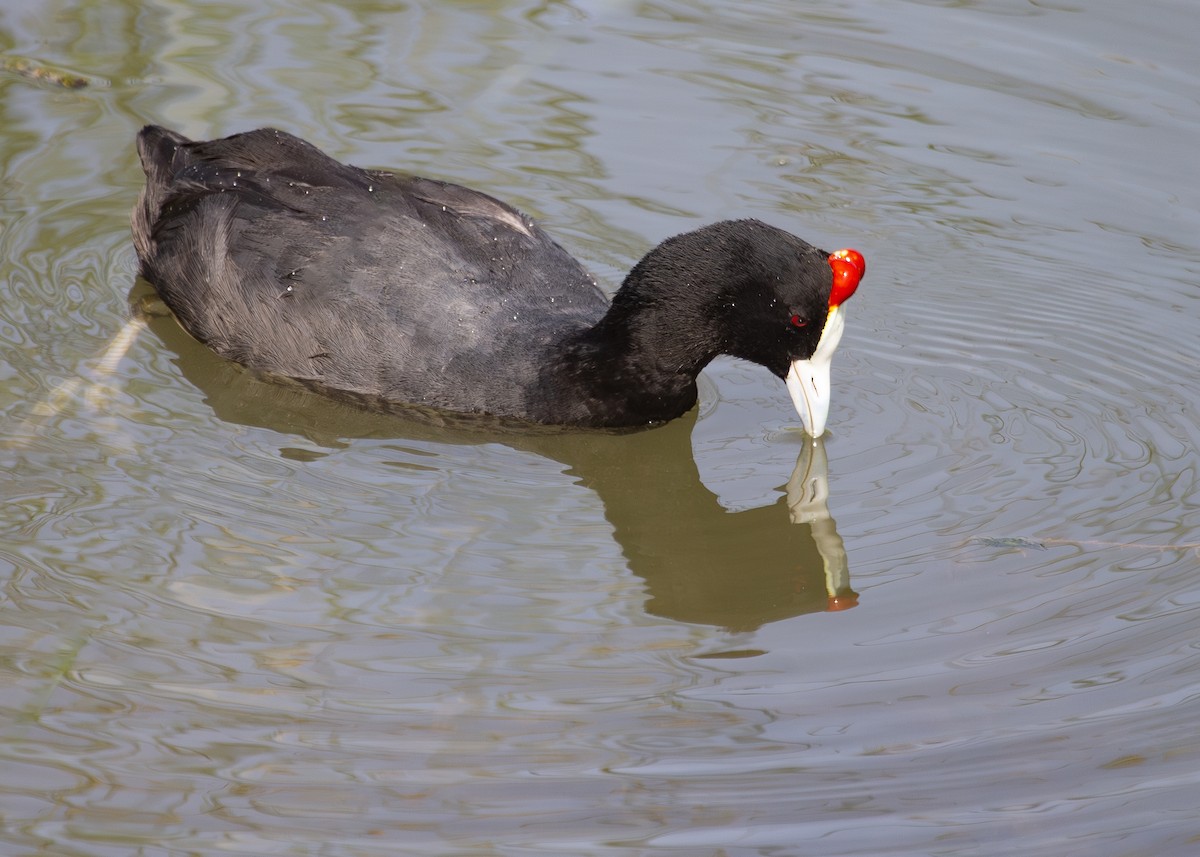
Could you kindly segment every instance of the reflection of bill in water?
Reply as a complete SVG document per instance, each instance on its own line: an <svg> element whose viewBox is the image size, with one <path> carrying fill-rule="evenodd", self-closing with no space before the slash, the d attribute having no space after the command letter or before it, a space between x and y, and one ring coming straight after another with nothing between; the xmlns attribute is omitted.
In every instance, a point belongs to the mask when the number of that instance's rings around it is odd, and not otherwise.
<svg viewBox="0 0 1200 857"><path fill-rule="evenodd" d="M828 508L828 462L823 439L806 438L806 442L787 486L787 501L791 519L794 524L809 524L818 550L824 563L829 610L844 610L858 605L858 595L850 587L848 560L844 545Z"/></svg>

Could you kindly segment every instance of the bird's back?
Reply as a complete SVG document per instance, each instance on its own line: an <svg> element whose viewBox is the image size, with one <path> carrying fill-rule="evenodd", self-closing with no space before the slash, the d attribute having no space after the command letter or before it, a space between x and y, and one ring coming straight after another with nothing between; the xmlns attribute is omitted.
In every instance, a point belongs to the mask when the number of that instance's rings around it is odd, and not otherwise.
<svg viewBox="0 0 1200 857"><path fill-rule="evenodd" d="M526 397L554 344L600 320L609 304L586 271L529 218L492 197L453 184L345 166L292 135L267 129L196 144L167 129L149 126L140 133L137 144L148 181L133 215L134 240L144 273L188 331L222 355L260 371L294 378L322 388L467 412L524 413Z"/></svg>

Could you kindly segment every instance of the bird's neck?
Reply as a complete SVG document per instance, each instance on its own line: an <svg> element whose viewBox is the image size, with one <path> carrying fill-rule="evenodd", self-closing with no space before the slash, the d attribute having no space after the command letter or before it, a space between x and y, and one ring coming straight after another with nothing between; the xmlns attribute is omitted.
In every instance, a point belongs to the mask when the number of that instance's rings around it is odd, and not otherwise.
<svg viewBox="0 0 1200 857"><path fill-rule="evenodd" d="M562 406L572 412L553 414L555 420L581 425L644 425L672 420L691 409L697 401L696 377L715 355L710 345L685 327L689 322L680 316L678 307L659 307L621 299L620 294L603 319L592 328L575 333L562 342L543 376L546 407Z"/></svg>

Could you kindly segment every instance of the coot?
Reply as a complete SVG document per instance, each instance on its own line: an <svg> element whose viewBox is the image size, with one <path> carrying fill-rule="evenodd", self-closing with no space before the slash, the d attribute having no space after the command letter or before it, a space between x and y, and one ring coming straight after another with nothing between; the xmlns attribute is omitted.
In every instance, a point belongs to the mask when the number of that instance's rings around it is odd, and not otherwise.
<svg viewBox="0 0 1200 857"><path fill-rule="evenodd" d="M148 125L137 137L138 150L147 179L131 221L142 273L189 333L223 356L260 372L358 398L572 426L620 427L662 422L683 414L697 402L696 375L719 353L757 362L785 380L806 428L813 437L823 433L829 405L829 362L845 324L840 304L853 293L866 265L853 249L829 253L757 220L722 221L666 240L638 262L610 303L585 269L526 215L486 194L446 182L344 165L294 135L267 128L206 142L194 142L169 129Z"/></svg>

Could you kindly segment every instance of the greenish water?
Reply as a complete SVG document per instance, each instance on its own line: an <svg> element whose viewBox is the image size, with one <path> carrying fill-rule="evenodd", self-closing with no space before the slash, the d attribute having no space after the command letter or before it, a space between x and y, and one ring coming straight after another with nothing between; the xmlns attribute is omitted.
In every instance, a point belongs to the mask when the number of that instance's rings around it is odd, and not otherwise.
<svg viewBox="0 0 1200 857"><path fill-rule="evenodd" d="M0 851L7 855L996 855L1189 855L1200 842L1200 746L1194 726L1200 701L1200 436L1195 413L1200 374L1200 193L1194 180L1200 82L1188 3L689 2L568 3L56 3L0 9L0 667ZM127 221L141 181L132 138L150 120L204 138L271 123L362 166L394 167L476 186L527 209L610 287L658 239L719 218L757 216L825 246L857 246L870 261L835 364L826 482L802 441L784 386L759 368L721 360L705 375L699 412L651 433L523 435L372 415L253 379L211 356L164 319L122 341L137 283Z"/></svg>

